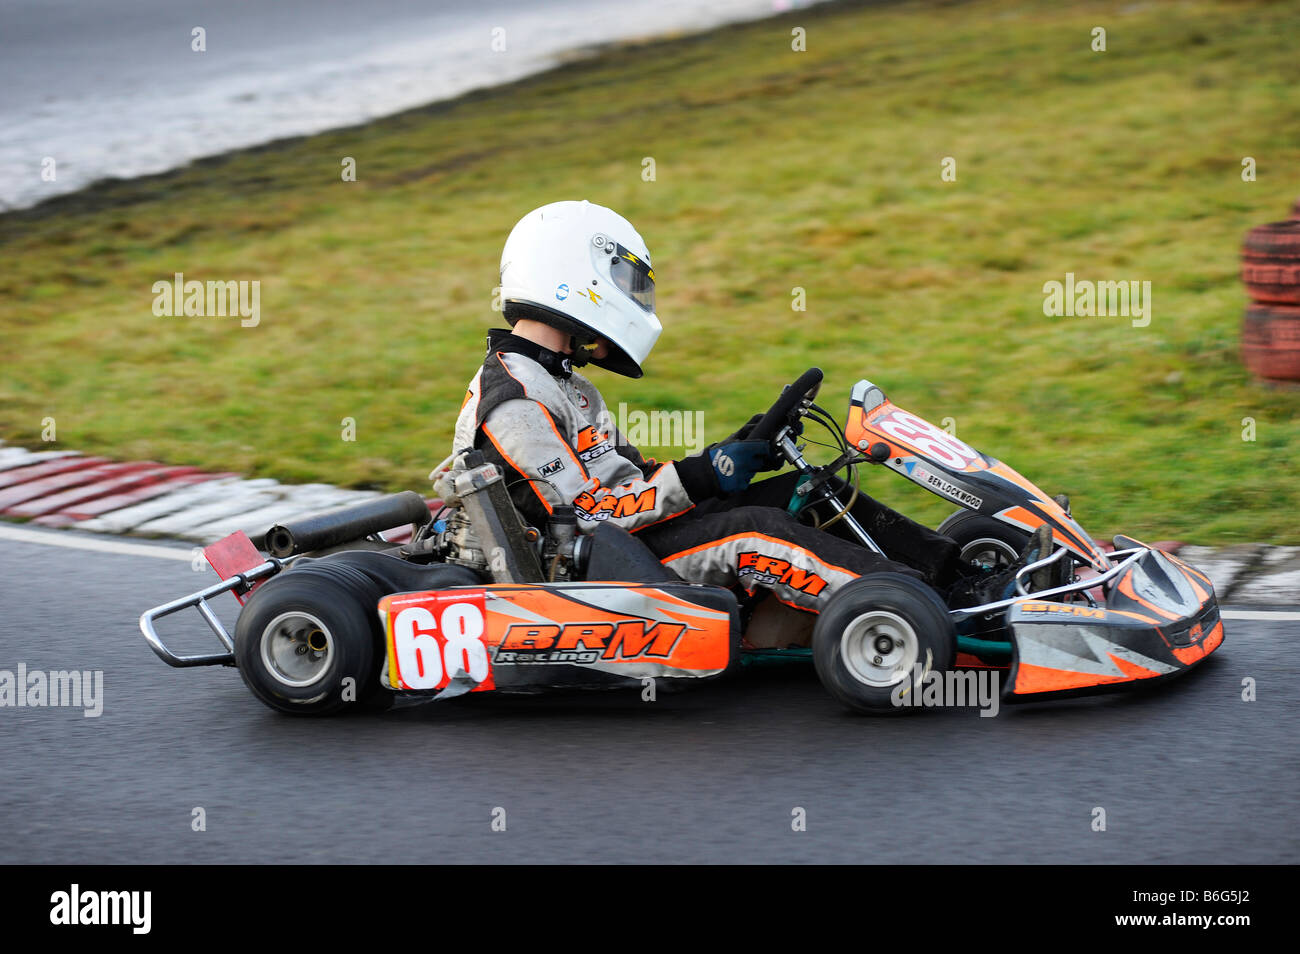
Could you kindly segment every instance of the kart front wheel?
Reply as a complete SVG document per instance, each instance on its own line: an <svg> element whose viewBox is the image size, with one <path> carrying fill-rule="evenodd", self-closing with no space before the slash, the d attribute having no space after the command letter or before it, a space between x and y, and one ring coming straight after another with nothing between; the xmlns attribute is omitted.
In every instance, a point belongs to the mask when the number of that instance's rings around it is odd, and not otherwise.
<svg viewBox="0 0 1300 954"><path fill-rule="evenodd" d="M1029 541L1029 534L993 518L968 510L960 510L949 517L939 526L938 531L954 540L960 548L960 561L991 570L1001 570L1015 562ZM1044 574L1034 591L1063 586L1073 580L1073 560L1067 555L1034 575Z"/></svg>
<svg viewBox="0 0 1300 954"><path fill-rule="evenodd" d="M235 636L235 662L246 685L261 702L284 713L321 715L337 711L352 702L369 702L382 693L378 684L378 654L383 651L371 594L358 591L365 588L302 568L270 580L252 595L238 618Z"/></svg>
<svg viewBox="0 0 1300 954"><path fill-rule="evenodd" d="M1028 534L993 518L968 510L962 509L951 515L937 528L938 532L954 540L959 545L961 562L979 565L989 569L1000 569L1014 562L1029 540Z"/></svg>
<svg viewBox="0 0 1300 954"><path fill-rule="evenodd" d="M953 669L956 653L956 633L945 606L934 591L915 578L896 573L881 573L853 580L835 593L818 619L813 636L813 658L818 677L832 696L853 710L877 714L895 714L913 709L900 702L905 691L921 691L917 683L931 672L944 672Z"/></svg>

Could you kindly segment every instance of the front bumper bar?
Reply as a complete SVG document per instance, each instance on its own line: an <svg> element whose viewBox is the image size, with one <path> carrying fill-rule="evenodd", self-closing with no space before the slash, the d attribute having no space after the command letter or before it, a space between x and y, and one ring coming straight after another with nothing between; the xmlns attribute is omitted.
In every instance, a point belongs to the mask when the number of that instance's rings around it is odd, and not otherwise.
<svg viewBox="0 0 1300 954"><path fill-rule="evenodd" d="M165 662L174 667L180 668L217 665L235 666L233 638L212 610L207 600L228 592L240 595L250 590L256 582L279 573L288 561L275 558L270 558L261 564L196 592L145 611L140 618L140 628L151 649ZM166 646L155 627L156 621L194 606L224 647L225 652L204 654L181 654L173 651Z"/></svg>

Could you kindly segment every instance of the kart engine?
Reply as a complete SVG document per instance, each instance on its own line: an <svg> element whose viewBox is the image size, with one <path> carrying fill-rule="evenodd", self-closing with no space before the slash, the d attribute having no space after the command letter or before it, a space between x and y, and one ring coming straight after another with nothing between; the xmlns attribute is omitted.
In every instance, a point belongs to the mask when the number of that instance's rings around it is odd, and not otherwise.
<svg viewBox="0 0 1300 954"><path fill-rule="evenodd" d="M578 535L575 512L571 506L555 506L545 534L524 524L509 495L501 470L486 461L478 450L465 454L457 467L439 477L434 488L446 506L454 508L441 534L414 542L405 555L438 554L445 562L465 565L489 574L495 582L531 583L572 579Z"/></svg>

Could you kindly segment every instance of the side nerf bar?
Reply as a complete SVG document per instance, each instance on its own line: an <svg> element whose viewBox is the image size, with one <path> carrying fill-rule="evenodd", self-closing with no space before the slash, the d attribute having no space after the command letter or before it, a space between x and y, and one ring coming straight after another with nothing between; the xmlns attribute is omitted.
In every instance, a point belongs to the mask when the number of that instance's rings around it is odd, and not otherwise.
<svg viewBox="0 0 1300 954"><path fill-rule="evenodd" d="M261 564L196 592L145 611L140 618L140 628L151 649L166 663L176 668L217 665L235 666L233 639L212 610L207 600L227 592L242 593L252 588L253 583L278 573L290 561L271 558ZM168 648L156 631L155 622L164 617L183 611L194 606L225 648L225 652L205 654L178 654Z"/></svg>

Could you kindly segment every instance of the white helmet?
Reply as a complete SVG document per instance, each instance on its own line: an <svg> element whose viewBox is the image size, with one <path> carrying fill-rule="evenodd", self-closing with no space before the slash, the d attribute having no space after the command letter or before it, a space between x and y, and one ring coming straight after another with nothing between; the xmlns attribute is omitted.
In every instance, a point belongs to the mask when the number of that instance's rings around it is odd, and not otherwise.
<svg viewBox="0 0 1300 954"><path fill-rule="evenodd" d="M551 203L526 214L513 228L504 246L500 268L503 314L512 326L521 318L532 318L575 335L587 344L599 336L609 343L609 356L591 363L634 378L642 376L641 366L663 329L655 313L654 275L648 250L640 235L626 219L611 210L584 200Z"/></svg>

